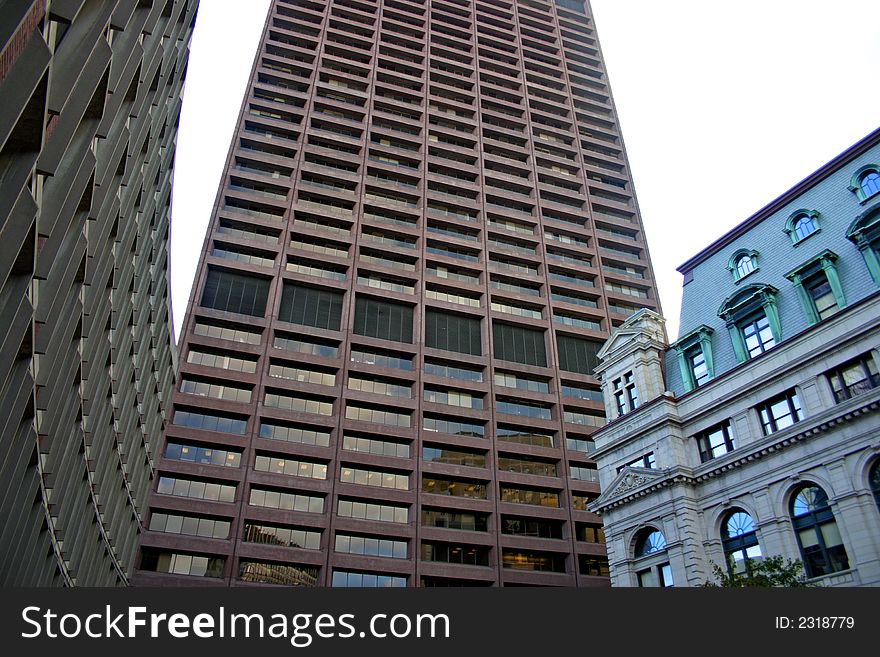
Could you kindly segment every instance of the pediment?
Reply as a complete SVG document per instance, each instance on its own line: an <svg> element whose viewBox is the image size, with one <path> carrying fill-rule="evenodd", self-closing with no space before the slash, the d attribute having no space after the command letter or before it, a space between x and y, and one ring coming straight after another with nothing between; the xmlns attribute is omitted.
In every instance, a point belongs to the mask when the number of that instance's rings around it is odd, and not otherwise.
<svg viewBox="0 0 880 657"><path fill-rule="evenodd" d="M619 498L624 497L642 488L647 487L657 481L666 478L663 471L655 469L632 467L627 466L623 469L594 503L595 506L603 506Z"/></svg>

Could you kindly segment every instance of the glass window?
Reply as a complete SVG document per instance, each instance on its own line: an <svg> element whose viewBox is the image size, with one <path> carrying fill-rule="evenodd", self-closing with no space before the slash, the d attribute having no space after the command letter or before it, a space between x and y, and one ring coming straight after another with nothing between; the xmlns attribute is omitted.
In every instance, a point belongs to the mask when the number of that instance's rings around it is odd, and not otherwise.
<svg viewBox="0 0 880 657"><path fill-rule="evenodd" d="M875 170L870 170L862 175L859 180L859 186L864 198L867 198L880 192L880 173Z"/></svg>
<svg viewBox="0 0 880 657"><path fill-rule="evenodd" d="M880 508L880 461L875 462L870 471L869 478L869 484L879 510Z"/></svg>
<svg viewBox="0 0 880 657"><path fill-rule="evenodd" d="M801 551L807 577L817 577L849 568L848 557L825 491L815 485L807 485L798 489L792 500L790 510L793 525Z"/></svg>
<svg viewBox="0 0 880 657"><path fill-rule="evenodd" d="M739 324L739 327L742 332L749 358L753 358L775 346L775 340L773 336L768 317L763 313Z"/></svg>
<svg viewBox="0 0 880 657"><path fill-rule="evenodd" d="M435 349L440 349L478 356L482 355L481 336L481 322L479 318L469 317L427 309L425 319L426 323L425 342L426 346Z"/></svg>
<svg viewBox="0 0 880 657"><path fill-rule="evenodd" d="M757 268L755 258L750 255L746 254L739 257L736 261L735 265L738 279L742 278L753 272Z"/></svg>
<svg viewBox="0 0 880 657"><path fill-rule="evenodd" d="M832 387L835 399L838 403L867 392L880 386L880 378L877 367L870 353L868 353L855 360L844 364L826 374Z"/></svg>
<svg viewBox="0 0 880 657"><path fill-rule="evenodd" d="M413 340L412 328L413 322L413 306L382 301L369 297L358 296L356 302L354 324L354 332L358 335L411 344Z"/></svg>
<svg viewBox="0 0 880 657"><path fill-rule="evenodd" d="M705 431L697 436L697 440L700 452L702 463L717 458L732 451L736 448L733 435L730 427L729 420L723 423Z"/></svg>
<svg viewBox="0 0 880 657"><path fill-rule="evenodd" d="M370 588L406 587L408 579L404 576L396 576L385 574L381 574L362 572L356 572L337 570L333 570L331 587Z"/></svg>
<svg viewBox="0 0 880 657"><path fill-rule="evenodd" d="M696 388L708 381L710 377L706 359L702 347L698 346L687 351L686 356L687 362L693 374L693 378Z"/></svg>
<svg viewBox="0 0 880 657"><path fill-rule="evenodd" d="M639 587L673 587L673 581L670 563L664 563L657 566L637 572Z"/></svg>
<svg viewBox="0 0 880 657"><path fill-rule="evenodd" d="M761 549L758 541L755 527L752 517L747 513L739 509L730 512L723 523L721 533L723 550L728 564L735 572L744 572L746 560L756 560L762 557Z"/></svg>
<svg viewBox="0 0 880 657"><path fill-rule="evenodd" d="M226 312L231 312L260 317L264 317L269 288L269 280L247 275L217 269L209 268L202 295L200 306Z"/></svg>
<svg viewBox="0 0 880 657"><path fill-rule="evenodd" d="M597 354L603 343L601 341L593 340L557 333L557 344L559 355L559 367L563 370L576 373L592 375L598 364Z"/></svg>
<svg viewBox="0 0 880 657"><path fill-rule="evenodd" d="M794 233L796 237L796 241L800 241L811 234L816 231L817 227L813 217L805 213L794 220L793 225Z"/></svg>
<svg viewBox="0 0 880 657"><path fill-rule="evenodd" d="M239 580L247 582L255 582L287 586L313 587L317 585L317 580L319 571L319 567L284 563L277 563L246 560L240 561Z"/></svg>
<svg viewBox="0 0 880 657"><path fill-rule="evenodd" d="M635 557L638 558L657 552L666 550L666 543L664 535L658 530L650 528L641 532L639 537L636 542L635 547Z"/></svg>
<svg viewBox="0 0 880 657"><path fill-rule="evenodd" d="M790 390L782 395L766 402L758 407L759 414L765 435L787 428L800 421L803 416L798 396L794 390Z"/></svg>
<svg viewBox="0 0 880 657"><path fill-rule="evenodd" d="M279 312L279 320L296 324L332 330L339 330L341 320L343 293L332 290L316 288L285 282Z"/></svg>
<svg viewBox="0 0 880 657"><path fill-rule="evenodd" d="M817 314L820 320L829 317L839 310L838 304L830 283L824 272L820 272L803 282L804 287L813 303Z"/></svg>
<svg viewBox="0 0 880 657"><path fill-rule="evenodd" d="M547 363L543 330L498 322L493 322L493 336L494 354L497 359L529 365L546 367Z"/></svg>

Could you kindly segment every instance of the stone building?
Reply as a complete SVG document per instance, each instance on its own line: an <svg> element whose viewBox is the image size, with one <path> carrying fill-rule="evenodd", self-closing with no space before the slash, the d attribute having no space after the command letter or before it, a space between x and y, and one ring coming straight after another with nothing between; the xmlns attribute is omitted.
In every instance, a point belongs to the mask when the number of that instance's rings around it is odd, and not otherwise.
<svg viewBox="0 0 880 657"><path fill-rule="evenodd" d="M713 578L712 564L743 568L746 560L775 555L802 560L808 577L825 586L880 585L880 381L880 265L880 129L859 142L679 267L684 279L680 337L667 345L663 317L647 309L634 314L614 333L598 355L606 410L613 421L594 435L603 495L590 507L603 517L613 586L698 586Z"/></svg>

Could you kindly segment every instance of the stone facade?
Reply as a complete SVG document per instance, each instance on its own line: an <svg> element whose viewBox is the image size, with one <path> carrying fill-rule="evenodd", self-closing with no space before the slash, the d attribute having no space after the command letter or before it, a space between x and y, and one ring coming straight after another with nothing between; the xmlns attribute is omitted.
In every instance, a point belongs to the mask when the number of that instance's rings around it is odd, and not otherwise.
<svg viewBox="0 0 880 657"><path fill-rule="evenodd" d="M750 558L777 555L803 561L812 580L826 586L880 586L880 474L880 377L880 292L870 273L870 256L876 256L877 237L871 234L872 217L880 212L877 193L858 196L848 183L880 159L880 133L876 131L683 266L685 287L680 340L667 348L656 345L663 318L650 311L637 312L614 333L599 355L606 406L614 420L595 435L602 496L590 507L603 517L613 586L657 585L698 586L713 579L713 563L722 566L729 554L740 569L746 549ZM716 312L741 286L727 266L737 249L759 252L759 269L742 277L742 285L771 285L781 330L765 327L765 343L758 349L741 321L724 322ZM825 295L804 296L787 274L814 255L827 250L836 254L837 283L825 286ZM784 220L798 208L816 207L821 213L820 229L797 242L783 232ZM630 371L639 388L640 406L621 415L614 400L614 382ZM745 361L736 362L735 330L748 346ZM701 366L681 357L701 352L709 363L705 378ZM854 226L868 235L861 246L851 237ZM819 320L808 311L821 310L823 297L831 308ZM830 302L835 285L844 291L844 301ZM753 306L748 319L764 317L760 306Z"/></svg>

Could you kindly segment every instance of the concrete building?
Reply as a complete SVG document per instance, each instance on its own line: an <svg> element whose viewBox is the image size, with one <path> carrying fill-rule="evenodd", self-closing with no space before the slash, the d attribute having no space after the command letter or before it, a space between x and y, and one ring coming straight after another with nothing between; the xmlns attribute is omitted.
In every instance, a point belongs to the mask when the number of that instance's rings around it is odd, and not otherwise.
<svg viewBox="0 0 880 657"><path fill-rule="evenodd" d="M601 350L599 367L607 411L613 420L594 436L603 494L591 507L604 519L613 586L697 586L713 579L712 564L744 569L745 560L775 555L803 561L807 576L823 586L880 586L880 386L880 265L880 131L875 131L685 263L680 336L672 345L666 344L663 317L644 310L627 319Z"/></svg>
<svg viewBox="0 0 880 657"><path fill-rule="evenodd" d="M600 519L585 507L599 495L591 435L605 420L599 383L592 375L598 350L616 326L640 307L658 310L653 275L590 7L578 0L331 0L274 0L268 16L202 256L181 338L181 375L153 494L136 582L151 585L485 586L500 585L608 586Z"/></svg>
<svg viewBox="0 0 880 657"><path fill-rule="evenodd" d="M25 0L0 3L0 408L0 586L125 585L130 577L166 410L173 388L173 354L170 333L167 257L171 176L181 91L197 2L193 0Z"/></svg>

